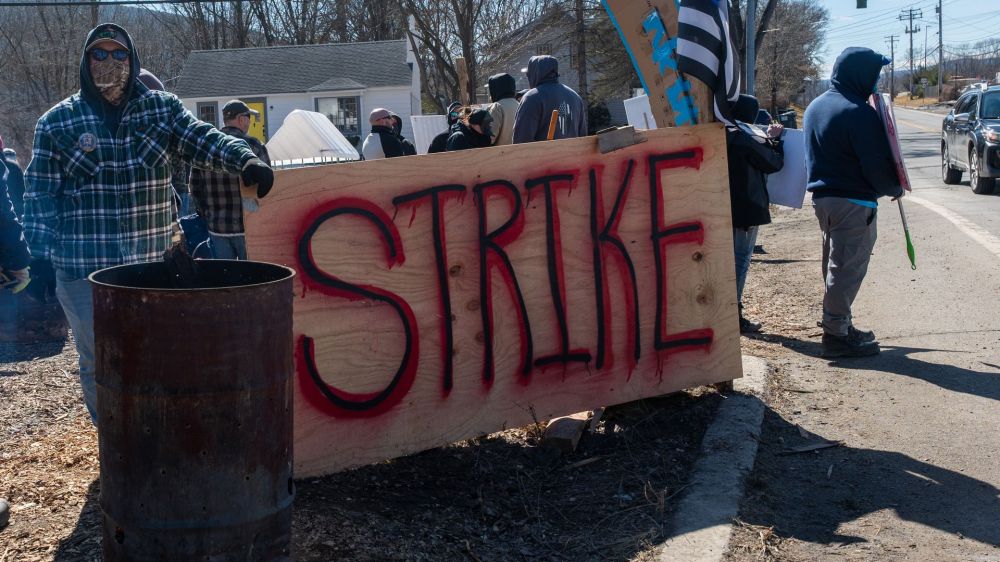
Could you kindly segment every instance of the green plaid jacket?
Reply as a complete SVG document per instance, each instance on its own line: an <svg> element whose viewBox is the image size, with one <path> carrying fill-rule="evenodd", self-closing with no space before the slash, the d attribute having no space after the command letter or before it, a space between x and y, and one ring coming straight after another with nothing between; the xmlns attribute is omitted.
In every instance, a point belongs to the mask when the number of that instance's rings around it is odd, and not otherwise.
<svg viewBox="0 0 1000 562"><path fill-rule="evenodd" d="M197 120L174 95L159 91L150 91L138 82L125 110L116 136L112 136L99 115L77 93L56 105L40 118L36 127L32 160L26 172L25 215L25 234L33 257L49 258L55 267L71 278L83 278L94 271L111 266L159 260L170 244L174 210L171 182L171 157L177 155L184 161L201 168L237 173L254 155L244 141L221 133L210 124Z"/></svg>

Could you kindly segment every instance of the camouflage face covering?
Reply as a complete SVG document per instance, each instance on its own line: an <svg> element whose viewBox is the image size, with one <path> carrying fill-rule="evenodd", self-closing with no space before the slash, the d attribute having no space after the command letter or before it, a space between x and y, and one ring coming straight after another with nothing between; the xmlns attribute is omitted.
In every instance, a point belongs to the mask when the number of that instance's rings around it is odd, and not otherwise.
<svg viewBox="0 0 1000 562"><path fill-rule="evenodd" d="M130 66L129 61L118 61L109 56L105 61L90 60L91 75L96 86L101 92L104 99L114 105L118 105L122 100L130 73Z"/></svg>

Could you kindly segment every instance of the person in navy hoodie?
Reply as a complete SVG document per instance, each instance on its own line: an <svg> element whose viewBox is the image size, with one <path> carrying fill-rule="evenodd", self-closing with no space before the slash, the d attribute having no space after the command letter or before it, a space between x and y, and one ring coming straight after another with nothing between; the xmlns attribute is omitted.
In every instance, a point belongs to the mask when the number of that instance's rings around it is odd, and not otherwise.
<svg viewBox="0 0 1000 562"><path fill-rule="evenodd" d="M822 269L824 280L822 357L868 356L878 354L880 349L873 332L858 329L853 326L851 308L866 274L876 238L877 199L882 196L902 197L903 190L897 176L887 136L878 115L868 100L875 90L882 67L892 61L868 48L850 47L843 51L834 65L831 88L811 103L804 114L808 184L823 240Z"/></svg>

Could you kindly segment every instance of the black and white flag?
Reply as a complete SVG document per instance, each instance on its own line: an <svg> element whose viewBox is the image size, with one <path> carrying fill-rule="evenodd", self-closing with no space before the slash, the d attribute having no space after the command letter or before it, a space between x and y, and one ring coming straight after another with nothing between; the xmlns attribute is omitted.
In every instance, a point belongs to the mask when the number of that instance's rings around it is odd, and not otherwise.
<svg viewBox="0 0 1000 562"><path fill-rule="evenodd" d="M677 48L678 70L702 81L714 91L715 112L718 119L729 123L732 103L738 98L740 89L740 61L730 33L729 25L728 2L724 0L681 0L680 4Z"/></svg>

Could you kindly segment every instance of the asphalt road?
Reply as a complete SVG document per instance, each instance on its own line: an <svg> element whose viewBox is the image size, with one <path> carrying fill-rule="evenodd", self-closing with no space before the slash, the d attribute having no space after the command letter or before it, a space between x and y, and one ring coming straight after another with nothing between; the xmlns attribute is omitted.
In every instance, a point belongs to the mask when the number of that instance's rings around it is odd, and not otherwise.
<svg viewBox="0 0 1000 562"><path fill-rule="evenodd" d="M1000 193L992 195L973 195L968 182L968 174L963 174L962 184L951 186L945 185L941 179L941 158L940 147L942 115L923 111L896 108L895 112L900 131L901 144L908 170L914 186L914 193L921 201L925 200L945 208L988 232L993 236L1000 238Z"/></svg>
<svg viewBox="0 0 1000 562"><path fill-rule="evenodd" d="M809 207L762 230L763 244L772 252L750 271L758 280L752 290L765 312L768 300L794 303L785 319L803 326L761 338L781 344L786 351L772 358L783 386L766 416L755 470L741 513L742 521L772 530L783 539L774 560L1000 561L1000 239L1000 195L974 195L967 183L947 187L940 178L940 115L897 108L903 153L914 189L904 200L917 257L917 270L910 270L897 205L885 199L880 202L877 242L867 277L854 306L855 323L862 329L874 329L883 349L879 357L825 361L820 359L816 321L819 316L819 235ZM759 559L755 550L767 535L743 530L729 554L729 560ZM838 441L841 446L803 454L789 454L788 447L819 438Z"/></svg>

